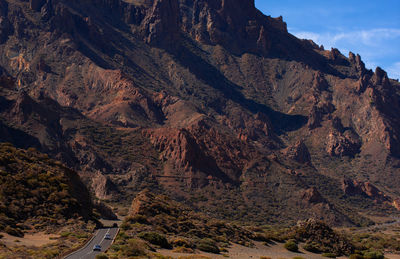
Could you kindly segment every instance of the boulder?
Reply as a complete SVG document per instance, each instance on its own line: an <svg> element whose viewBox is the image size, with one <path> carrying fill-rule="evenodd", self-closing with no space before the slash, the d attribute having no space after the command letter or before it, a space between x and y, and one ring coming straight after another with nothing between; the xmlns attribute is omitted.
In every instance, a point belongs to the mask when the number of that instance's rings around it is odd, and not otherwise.
<svg viewBox="0 0 400 259"><path fill-rule="evenodd" d="M327 138L326 145L326 150L329 155L339 157L344 156L348 156L353 157L360 152L361 145L361 141L359 137L356 133L351 130L347 130L343 133L339 132L333 129L329 134Z"/></svg>
<svg viewBox="0 0 400 259"><path fill-rule="evenodd" d="M304 142L305 141L299 141L294 144L296 145L291 146L284 150L284 154L291 159L303 164L307 164L311 163L311 157L308 149Z"/></svg>
<svg viewBox="0 0 400 259"><path fill-rule="evenodd" d="M326 203L326 201L315 187L313 187L304 191L302 198L303 201L309 204Z"/></svg>

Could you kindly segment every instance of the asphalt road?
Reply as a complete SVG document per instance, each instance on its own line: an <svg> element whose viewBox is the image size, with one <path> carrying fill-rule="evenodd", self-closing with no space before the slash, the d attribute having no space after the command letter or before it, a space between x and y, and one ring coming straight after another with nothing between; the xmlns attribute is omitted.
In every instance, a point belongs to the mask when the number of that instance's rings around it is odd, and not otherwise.
<svg viewBox="0 0 400 259"><path fill-rule="evenodd" d="M106 250L111 246L112 242L118 231L118 228L106 228L104 229L100 229L96 232L94 237L86 246L79 250L65 257L65 259L94 259L96 255ZM102 250L101 252L97 251L93 251L94 244L95 245L101 245ZM112 239L108 240L104 239L104 237L107 233L110 234L111 238Z"/></svg>

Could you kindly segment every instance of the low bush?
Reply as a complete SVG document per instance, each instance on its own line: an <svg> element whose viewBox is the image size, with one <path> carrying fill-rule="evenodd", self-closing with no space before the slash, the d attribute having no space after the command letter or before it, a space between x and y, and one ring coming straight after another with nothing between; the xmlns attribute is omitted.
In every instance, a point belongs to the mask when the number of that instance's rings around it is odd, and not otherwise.
<svg viewBox="0 0 400 259"><path fill-rule="evenodd" d="M199 244L197 246L198 249L202 251L207 252L218 254L220 251L215 241L211 239L207 238L200 240Z"/></svg>
<svg viewBox="0 0 400 259"><path fill-rule="evenodd" d="M178 253L186 253L190 254L195 252L193 250L192 248L182 247L177 247L173 249L173 252Z"/></svg>
<svg viewBox="0 0 400 259"><path fill-rule="evenodd" d="M285 248L290 251L295 252L299 251L298 250L298 245L292 240L287 241L284 245L284 249Z"/></svg>
<svg viewBox="0 0 400 259"><path fill-rule="evenodd" d="M147 241L151 243L152 244L160 246L160 247L170 249L171 247L171 246L165 236L162 235L155 232L143 232L139 234L138 237Z"/></svg>
<svg viewBox="0 0 400 259"><path fill-rule="evenodd" d="M7 234L18 237L23 237L24 235L24 233L20 230L16 228L13 228L9 226L6 226L6 228L4 230Z"/></svg>
<svg viewBox="0 0 400 259"><path fill-rule="evenodd" d="M97 255L96 255L95 259L108 259L109 257L107 255L103 254L99 254Z"/></svg>
<svg viewBox="0 0 400 259"><path fill-rule="evenodd" d="M317 243L313 242L308 242L310 243L307 243L303 246L304 250L314 253L318 253L323 252L320 249L319 245Z"/></svg>
<svg viewBox="0 0 400 259"><path fill-rule="evenodd" d="M384 259L384 256L382 252L376 251L369 251L371 252L366 252L364 255L364 259Z"/></svg>
<svg viewBox="0 0 400 259"><path fill-rule="evenodd" d="M146 255L145 244L139 240L133 239L131 239L127 241L127 244L119 246L120 249L119 252L121 255L129 257L134 256L144 256Z"/></svg>
<svg viewBox="0 0 400 259"><path fill-rule="evenodd" d="M349 256L349 259L364 259L364 256L363 256L359 254L353 254Z"/></svg>
<svg viewBox="0 0 400 259"><path fill-rule="evenodd" d="M171 242L174 248L175 247L179 247L194 248L194 244L191 242L185 239L181 238L177 238L175 239Z"/></svg>
<svg viewBox="0 0 400 259"><path fill-rule="evenodd" d="M332 258L336 258L337 257L336 254L330 253L323 253L322 255L323 257Z"/></svg>
<svg viewBox="0 0 400 259"><path fill-rule="evenodd" d="M136 215L132 217L130 217L126 220L132 223L138 223L147 225L150 224L145 216L141 215Z"/></svg>

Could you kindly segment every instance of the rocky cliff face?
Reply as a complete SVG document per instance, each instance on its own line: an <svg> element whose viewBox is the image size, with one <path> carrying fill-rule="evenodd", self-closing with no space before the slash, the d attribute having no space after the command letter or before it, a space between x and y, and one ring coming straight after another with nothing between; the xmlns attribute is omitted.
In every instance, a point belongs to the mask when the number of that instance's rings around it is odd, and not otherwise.
<svg viewBox="0 0 400 259"><path fill-rule="evenodd" d="M316 216L337 224L363 224L368 221L356 214L366 208L375 212L385 207L362 195L358 204L354 205L351 196L342 199L342 180L345 176L372 184L386 193L394 201L398 200L400 183L397 173L400 164L399 125L400 103L399 82L389 79L380 67L374 72L366 68L360 56L350 53L347 58L336 49L325 50L310 41L300 40L289 34L282 19L265 16L255 8L254 1L224 0L137 0L133 1L107 0L67 1L63 0L41 1L0 0L0 121L1 141L8 141L20 146L35 146L78 171L97 196L127 205L133 195L144 188L167 191L196 209L227 217L245 220L276 222Z"/></svg>

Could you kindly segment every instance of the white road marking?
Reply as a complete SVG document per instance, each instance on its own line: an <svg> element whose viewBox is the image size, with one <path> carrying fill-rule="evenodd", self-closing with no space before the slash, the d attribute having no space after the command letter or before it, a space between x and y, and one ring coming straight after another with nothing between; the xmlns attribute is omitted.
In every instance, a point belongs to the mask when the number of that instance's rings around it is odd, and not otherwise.
<svg viewBox="0 0 400 259"><path fill-rule="evenodd" d="M108 234L109 234L109 233L111 229L109 228L106 233L103 237L101 242L100 243L101 246L104 240L105 242L105 240L104 236ZM102 248L103 250L103 247Z"/></svg>
<svg viewBox="0 0 400 259"><path fill-rule="evenodd" d="M91 249L90 245L93 245L92 241L93 242L95 242L96 239L100 237L100 244L101 246L104 241L109 241L104 239L105 235L109 234L111 230L113 230L112 228L108 228L106 233L104 233L102 234L103 231L99 230L97 230L95 234L89 242L83 247L75 252L71 254L64 258L67 258L74 255L75 254L80 252L78 251L81 251L85 249ZM79 259L89 258L87 257L91 255L91 254L95 254L95 251L89 250L89 252L88 253L83 255L84 256L79 256ZM114 237L110 244L111 245L115 239L117 232L118 234L118 228L117 231L114 235ZM104 250L102 246L102 251L105 251L105 248ZM96 240L96 244L94 245L98 244ZM103 230L105 230L104 228Z"/></svg>

